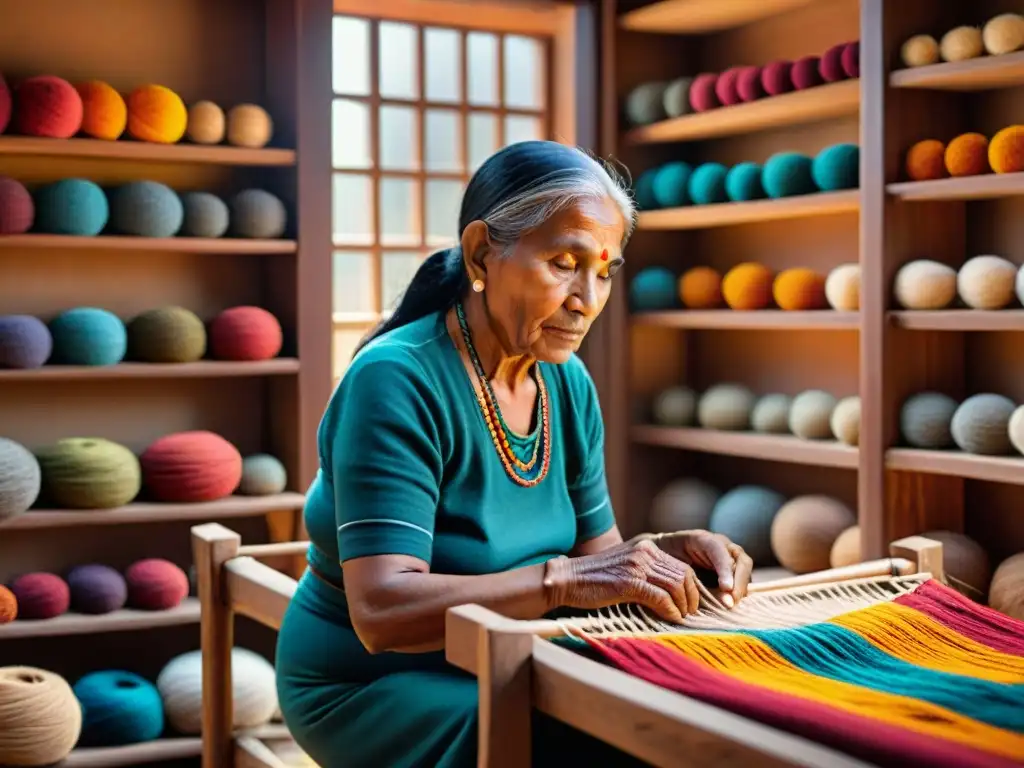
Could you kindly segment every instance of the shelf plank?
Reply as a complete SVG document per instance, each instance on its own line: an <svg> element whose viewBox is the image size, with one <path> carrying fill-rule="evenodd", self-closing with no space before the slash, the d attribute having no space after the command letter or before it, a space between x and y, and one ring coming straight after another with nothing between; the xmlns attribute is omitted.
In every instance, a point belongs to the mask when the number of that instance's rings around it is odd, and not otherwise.
<svg viewBox="0 0 1024 768"><path fill-rule="evenodd" d="M253 149L233 146L180 144L167 145L126 140L109 141L83 138L59 139L15 136L2 136L0 140L0 155L40 156L112 160L207 164L235 166L295 166L297 157L295 150L274 148Z"/></svg>
<svg viewBox="0 0 1024 768"><path fill-rule="evenodd" d="M902 329L913 330L928 330L962 332L1003 331L1024 331L1024 310L1016 309L994 311L974 310L962 310L916 311L910 310L892 311L887 314L891 324Z"/></svg>
<svg viewBox="0 0 1024 768"><path fill-rule="evenodd" d="M949 475L963 478L1018 485L1024 485L1024 456L983 456L954 451L937 451L903 448L894 448L887 450L885 460L887 469L928 474Z"/></svg>
<svg viewBox="0 0 1024 768"><path fill-rule="evenodd" d="M53 768L119 768L123 766L142 766L166 761L196 758L202 755L202 739L198 737L190 738L169 738L125 746L115 747L77 748L64 760L56 764Z"/></svg>
<svg viewBox="0 0 1024 768"><path fill-rule="evenodd" d="M1024 50L999 56L985 56L960 62L945 62L927 66L903 69L892 72L889 77L890 87L897 88L924 89L966 92L1001 89L1024 84Z"/></svg>
<svg viewBox="0 0 1024 768"><path fill-rule="evenodd" d="M648 230L678 230L701 229L739 224L838 214L859 211L859 190L846 191L822 193L771 200L692 206L642 212L638 218L638 228Z"/></svg>
<svg viewBox="0 0 1024 768"><path fill-rule="evenodd" d="M301 510L304 505L304 494L286 492L267 496L233 496L216 501L192 504L138 502L107 510L32 510L20 515L0 521L0 533L11 530L21 530L89 526L116 525L173 521L206 521L237 517L252 517L283 510Z"/></svg>
<svg viewBox="0 0 1024 768"><path fill-rule="evenodd" d="M774 435L746 432L733 432L696 428L678 428L648 425L639 425L631 427L631 439L637 443L714 454L807 465L856 469L858 465L858 449L834 441L818 441L806 440L790 435Z"/></svg>
<svg viewBox="0 0 1024 768"><path fill-rule="evenodd" d="M898 182L887 185L887 193L905 201L963 201L993 199L1024 194L1024 173L993 174L924 181Z"/></svg>
<svg viewBox="0 0 1024 768"><path fill-rule="evenodd" d="M855 330L859 328L859 312L840 312L832 310L798 311L767 310L753 311L723 310L679 310L640 312L631 315L634 324L684 329L739 329L762 330Z"/></svg>
<svg viewBox="0 0 1024 768"><path fill-rule="evenodd" d="M77 613L68 613L48 620L18 620L0 626L0 640L61 636L143 630L199 623L200 617L200 604L197 598L186 598L181 605L171 609L160 611L125 609L102 615L89 615Z"/></svg>
<svg viewBox="0 0 1024 768"><path fill-rule="evenodd" d="M859 113L860 85L859 80L847 80L736 105L727 106L662 121L630 130L624 137L624 142L633 145L689 141L736 135L816 122Z"/></svg>
<svg viewBox="0 0 1024 768"><path fill-rule="evenodd" d="M40 368L19 370L0 370L0 382L108 380L127 379L180 379L252 377L293 374L299 371L300 365L296 358L276 358L264 361L244 361L240 362L205 360L189 363L145 363L129 362L106 366L94 366L48 365Z"/></svg>
<svg viewBox="0 0 1024 768"><path fill-rule="evenodd" d="M235 238L196 238L188 237L154 238L108 235L85 237L63 235L28 234L0 236L0 249L17 250L43 249L50 250L116 250L215 254L259 255L292 254L297 252L297 243L293 240L270 240Z"/></svg>
<svg viewBox="0 0 1024 768"><path fill-rule="evenodd" d="M738 27L808 5L815 0L661 0L621 15L619 21L620 28L632 31L669 34L698 34L716 32Z"/></svg>

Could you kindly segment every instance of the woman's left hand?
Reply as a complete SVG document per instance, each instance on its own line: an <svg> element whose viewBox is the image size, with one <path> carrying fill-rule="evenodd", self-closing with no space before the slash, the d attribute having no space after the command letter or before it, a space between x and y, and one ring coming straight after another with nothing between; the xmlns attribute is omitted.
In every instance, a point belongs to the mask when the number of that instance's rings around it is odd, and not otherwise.
<svg viewBox="0 0 1024 768"><path fill-rule="evenodd" d="M663 552L691 566L713 571L717 574L723 601L728 607L732 607L746 595L753 566L752 560L741 547L722 535L703 530L688 530L671 533L658 534L649 536Z"/></svg>

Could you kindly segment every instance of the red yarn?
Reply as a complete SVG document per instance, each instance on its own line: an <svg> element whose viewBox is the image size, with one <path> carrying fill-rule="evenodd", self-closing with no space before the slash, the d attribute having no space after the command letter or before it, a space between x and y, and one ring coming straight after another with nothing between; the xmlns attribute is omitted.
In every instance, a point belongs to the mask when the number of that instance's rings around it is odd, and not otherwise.
<svg viewBox="0 0 1024 768"><path fill-rule="evenodd" d="M242 458L238 450L221 436L208 431L189 431L168 435L155 441L140 456L144 484L150 496L157 501L180 503L195 503L220 499L232 494L240 483L242 474Z"/></svg>
<svg viewBox="0 0 1024 768"><path fill-rule="evenodd" d="M790 74L793 85L796 89L801 90L819 85L824 82L820 71L820 59L816 56L809 56L797 60L793 65Z"/></svg>
<svg viewBox="0 0 1024 768"><path fill-rule="evenodd" d="M733 67L724 71L718 78L715 87L715 93L718 100L722 105L733 105L740 102L740 97L737 88L737 82L741 67Z"/></svg>
<svg viewBox="0 0 1024 768"><path fill-rule="evenodd" d="M840 58L843 71L850 78L858 78L860 73L859 67L860 61L860 52L859 41L855 41L844 46Z"/></svg>
<svg viewBox="0 0 1024 768"><path fill-rule="evenodd" d="M254 361L271 359L280 352L283 342L282 330L279 321L269 312L256 306L238 306L223 311L212 322L207 336L212 356L216 359L238 361Z"/></svg>
<svg viewBox="0 0 1024 768"><path fill-rule="evenodd" d="M707 111L716 107L720 106L715 92L715 88L718 76L714 74L706 73L697 76L691 84L689 95L691 107L698 112Z"/></svg>
<svg viewBox="0 0 1024 768"><path fill-rule="evenodd" d="M34 220L34 204L31 195L21 183L8 177L0 177L0 235L16 235L25 233L30 229Z"/></svg>
<svg viewBox="0 0 1024 768"><path fill-rule="evenodd" d="M0 625L13 621L18 616L18 606L16 596L7 588L0 584Z"/></svg>
<svg viewBox="0 0 1024 768"><path fill-rule="evenodd" d="M30 136L54 138L70 138L79 131L83 117L83 103L76 89L66 80L53 76L36 76L20 82L15 88L14 99L13 128L19 133Z"/></svg>
<svg viewBox="0 0 1024 768"><path fill-rule="evenodd" d="M772 95L777 95L793 90L793 83L791 77L792 63L788 61L775 61L765 66L762 71L762 85L767 94Z"/></svg>
<svg viewBox="0 0 1024 768"><path fill-rule="evenodd" d="M128 605L136 609L157 611L170 609L180 605L189 594L189 581L184 571L172 562L157 557L134 562L125 572L125 578L128 588Z"/></svg>
<svg viewBox="0 0 1024 768"><path fill-rule="evenodd" d="M10 91L2 74L0 74L0 135L6 130L10 120L12 108L12 99Z"/></svg>
<svg viewBox="0 0 1024 768"><path fill-rule="evenodd" d="M761 68L756 66L741 67L737 77L736 88L740 99L745 102L757 100L765 95L762 84L761 73Z"/></svg>
<svg viewBox="0 0 1024 768"><path fill-rule="evenodd" d="M66 582L60 577L52 573L37 572L21 575L10 584L10 590L16 599L20 619L50 619L66 613L70 606L70 589Z"/></svg>
<svg viewBox="0 0 1024 768"><path fill-rule="evenodd" d="M828 49L820 59L819 68L820 74L824 81L829 82L836 82L847 78L847 73L843 70L842 61L843 52L846 48L846 43L836 45Z"/></svg>

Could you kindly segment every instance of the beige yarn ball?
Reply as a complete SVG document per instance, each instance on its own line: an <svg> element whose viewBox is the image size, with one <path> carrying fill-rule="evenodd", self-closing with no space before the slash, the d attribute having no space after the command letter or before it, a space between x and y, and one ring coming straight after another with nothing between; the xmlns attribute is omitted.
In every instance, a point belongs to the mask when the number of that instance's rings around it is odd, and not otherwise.
<svg viewBox="0 0 1024 768"><path fill-rule="evenodd" d="M234 146L253 148L261 148L266 146L270 141L273 135L273 122L269 114L260 106L253 104L240 104L230 109L227 115L227 142Z"/></svg>
<svg viewBox="0 0 1024 768"><path fill-rule="evenodd" d="M1015 290L1018 301L1024 306L1024 266L1023 264L1016 276L1016 283Z"/></svg>
<svg viewBox="0 0 1024 768"><path fill-rule="evenodd" d="M991 393L984 393L971 396L959 405L953 416L950 429L953 438L958 447L966 453L996 456L1010 454L1012 447L1008 432L1009 422L1015 410L1015 404L1008 397Z"/></svg>
<svg viewBox="0 0 1024 768"><path fill-rule="evenodd" d="M862 558L861 551L861 533L859 525L853 525L839 534L832 546L829 558L829 567L836 568L854 565L861 562Z"/></svg>
<svg viewBox="0 0 1024 768"><path fill-rule="evenodd" d="M1024 405L1020 405L1013 413L1008 424L1008 435L1012 445L1019 453L1024 454Z"/></svg>
<svg viewBox="0 0 1024 768"><path fill-rule="evenodd" d="M832 395L821 390L808 390L801 393L794 398L791 408L789 422L790 431L795 435L804 439L813 440L826 440L832 438L831 417L837 403L836 398Z"/></svg>
<svg viewBox="0 0 1024 768"><path fill-rule="evenodd" d="M830 272L825 281L825 295L829 305L838 311L857 311L859 307L861 273L859 264L845 264L837 267Z"/></svg>
<svg viewBox="0 0 1024 768"><path fill-rule="evenodd" d="M917 67L931 65L940 61L940 49L939 44L931 35L919 34L908 39L901 48L901 57L906 67Z"/></svg>
<svg viewBox="0 0 1024 768"><path fill-rule="evenodd" d="M750 415L755 399L753 393L744 386L732 384L721 384L710 388L699 398L697 409L697 420L701 427L719 430L746 430L750 423Z"/></svg>
<svg viewBox="0 0 1024 768"><path fill-rule="evenodd" d="M1001 55L1013 52L1024 46L1024 17L1014 13L1005 13L992 18L985 25L982 32L983 42L986 51L993 55Z"/></svg>
<svg viewBox="0 0 1024 768"><path fill-rule="evenodd" d="M186 135L189 140L197 144L214 145L222 142L225 135L225 116L223 111L217 104L207 100L201 100L189 107L187 120Z"/></svg>
<svg viewBox="0 0 1024 768"><path fill-rule="evenodd" d="M1016 266L1002 257L991 255L980 255L968 260L961 268L957 276L957 288L960 298L971 308L983 310L996 310L1005 308L1013 301L1015 290L1015 282L1018 270Z"/></svg>
<svg viewBox="0 0 1024 768"><path fill-rule="evenodd" d="M785 434L789 432L789 416L792 404L792 398L784 394L772 393L760 397L755 404L751 412L751 427L755 432L771 434Z"/></svg>
<svg viewBox="0 0 1024 768"><path fill-rule="evenodd" d="M838 441L851 446L857 446L859 442L859 432L861 405L859 396L850 396L840 400L833 409L830 421L830 426L833 434Z"/></svg>
<svg viewBox="0 0 1024 768"><path fill-rule="evenodd" d="M672 532L693 529L707 529L714 506L721 494L716 488L701 480L694 478L682 478L669 483L661 489L653 499L649 519L651 532Z"/></svg>
<svg viewBox="0 0 1024 768"><path fill-rule="evenodd" d="M1024 552L1009 557L998 566L992 578L989 591L989 604L991 608L1019 620L1024 621Z"/></svg>
<svg viewBox="0 0 1024 768"><path fill-rule="evenodd" d="M772 521L771 530L771 543L773 552L781 565L797 574L808 573L829 568L831 550L838 536L856 522L856 516L846 505L835 499L821 495L806 495L793 498L782 506Z"/></svg>
<svg viewBox="0 0 1024 768"><path fill-rule="evenodd" d="M61 676L45 670L23 666L0 667L0 764L13 767L44 766L60 763L69 755L79 739L82 725L82 709L68 682Z"/></svg>
<svg viewBox="0 0 1024 768"><path fill-rule="evenodd" d="M957 272L949 266L933 260L922 259L909 262L901 267L896 274L894 284L895 299L902 308L913 310L937 310L946 308L955 300L957 289Z"/></svg>
<svg viewBox="0 0 1024 768"><path fill-rule="evenodd" d="M692 426L696 410L697 396L690 388L683 386L673 386L665 389L657 394L652 405L652 415L656 424L667 426L682 427Z"/></svg>
<svg viewBox="0 0 1024 768"><path fill-rule="evenodd" d="M949 31L942 38L940 44L940 53L944 61L951 62L967 60L981 56L984 52L984 45L981 30L975 27L967 26L960 26Z"/></svg>
<svg viewBox="0 0 1024 768"><path fill-rule="evenodd" d="M934 530L921 534L926 538L940 542L943 546L943 567L951 587L974 600L982 601L988 591L992 572L987 552L979 543L964 534L945 530Z"/></svg>

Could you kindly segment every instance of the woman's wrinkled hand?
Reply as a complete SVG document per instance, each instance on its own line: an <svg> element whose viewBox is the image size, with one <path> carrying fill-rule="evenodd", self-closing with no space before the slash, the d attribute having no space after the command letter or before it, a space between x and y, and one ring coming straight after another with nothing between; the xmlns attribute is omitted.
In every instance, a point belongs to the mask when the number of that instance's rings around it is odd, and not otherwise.
<svg viewBox="0 0 1024 768"><path fill-rule="evenodd" d="M649 538L658 548L670 556L692 566L716 572L723 601L728 607L732 607L746 596L754 563L741 547L722 535L703 530L688 530L672 533L656 534Z"/></svg>

